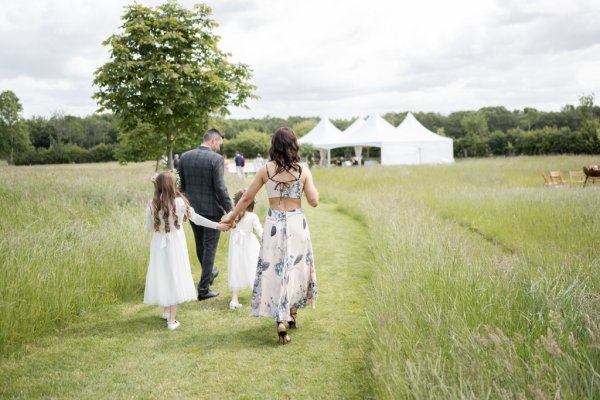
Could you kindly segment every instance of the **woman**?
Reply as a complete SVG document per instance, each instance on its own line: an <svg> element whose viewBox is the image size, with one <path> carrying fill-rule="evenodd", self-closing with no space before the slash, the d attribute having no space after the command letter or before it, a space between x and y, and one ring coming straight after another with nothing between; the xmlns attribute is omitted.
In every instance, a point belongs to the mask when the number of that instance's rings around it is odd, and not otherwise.
<svg viewBox="0 0 600 400"><path fill-rule="evenodd" d="M232 225L239 214L243 212L252 201L260 188L266 185L270 208L266 219L253 290L251 316L272 317L275 321L279 339L283 345L291 341L284 324L286 320L290 329L296 328L297 309L309 304L314 307L317 293L315 268L309 231L301 204L301 198L303 191L309 204L314 207L318 206L319 195L313 182L312 174L307 167L300 164L299 147L295 134L291 128L280 128L274 133L269 153L270 161L263 167L258 170L254 179L234 209L222 222Z"/></svg>

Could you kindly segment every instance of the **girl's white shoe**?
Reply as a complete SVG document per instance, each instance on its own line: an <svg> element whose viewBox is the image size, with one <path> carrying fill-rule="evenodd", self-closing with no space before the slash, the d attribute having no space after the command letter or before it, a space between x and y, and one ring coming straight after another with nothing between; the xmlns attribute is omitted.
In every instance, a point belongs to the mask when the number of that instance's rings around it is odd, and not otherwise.
<svg viewBox="0 0 600 400"><path fill-rule="evenodd" d="M242 304L231 302L229 303L229 307L232 311L234 309L241 308L242 306Z"/></svg>
<svg viewBox="0 0 600 400"><path fill-rule="evenodd" d="M169 319L170 313L168 312L163 312L162 317L162 319L167 320Z"/></svg>
<svg viewBox="0 0 600 400"><path fill-rule="evenodd" d="M178 328L180 325L179 321L176 320L172 322L167 322L167 328L172 331Z"/></svg>

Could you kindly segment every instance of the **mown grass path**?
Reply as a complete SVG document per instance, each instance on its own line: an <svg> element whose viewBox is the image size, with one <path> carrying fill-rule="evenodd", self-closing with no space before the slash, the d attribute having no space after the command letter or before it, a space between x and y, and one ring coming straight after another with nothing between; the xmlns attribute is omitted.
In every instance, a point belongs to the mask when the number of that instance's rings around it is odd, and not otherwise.
<svg viewBox="0 0 600 400"><path fill-rule="evenodd" d="M0 398L58 398L62 399L115 398L223 399L228 398L256 399L273 398L359 398L371 397L365 355L368 351L366 309L370 272L367 267L369 255L364 227L331 205L322 204L316 209L306 210L312 237L317 266L319 296L316 309L301 310L299 314L299 329L291 332L292 342L287 346L276 345L275 324L266 319L248 317L250 290L241 292L240 301L246 307L235 311L229 311L226 269L227 234L221 242L217 261L222 268L214 287L222 293L220 297L203 302L188 303L180 307L178 317L182 324L178 331L168 332L157 308L145 306L138 302L111 306L84 316L57 333L39 340L22 351L0 361ZM195 256L191 253L195 278L200 271ZM188 241L192 244L191 233L188 229Z"/></svg>

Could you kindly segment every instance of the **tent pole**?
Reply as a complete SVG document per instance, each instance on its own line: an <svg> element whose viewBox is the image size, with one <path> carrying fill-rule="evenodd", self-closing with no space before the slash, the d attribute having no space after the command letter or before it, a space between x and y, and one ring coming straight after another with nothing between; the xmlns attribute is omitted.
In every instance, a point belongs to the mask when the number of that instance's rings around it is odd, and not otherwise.
<svg viewBox="0 0 600 400"><path fill-rule="evenodd" d="M328 152L327 155L327 166L330 167L331 165L331 160L330 162L331 156L331 150L329 149L326 151Z"/></svg>

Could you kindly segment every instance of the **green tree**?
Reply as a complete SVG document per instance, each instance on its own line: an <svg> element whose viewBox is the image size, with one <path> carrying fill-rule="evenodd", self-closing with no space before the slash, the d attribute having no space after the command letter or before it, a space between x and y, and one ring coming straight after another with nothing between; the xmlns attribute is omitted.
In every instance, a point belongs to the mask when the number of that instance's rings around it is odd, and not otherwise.
<svg viewBox="0 0 600 400"><path fill-rule="evenodd" d="M305 135L310 131L318 124L318 120L314 119L307 119L309 120L304 120L300 122L295 123L292 127L292 128L296 134L297 137L299 138Z"/></svg>
<svg viewBox="0 0 600 400"><path fill-rule="evenodd" d="M271 135L251 129L249 129L238 134L235 138L224 142L222 148L223 153L224 153L231 157L235 154L236 151L240 151L246 158L254 158L259 153L264 156L266 156L270 147L271 141Z"/></svg>
<svg viewBox="0 0 600 400"><path fill-rule="evenodd" d="M30 145L26 127L21 119L22 106L18 98L14 92L10 91L5 91L0 93L0 152L4 157L8 157L8 163L13 164L15 151L25 151Z"/></svg>
<svg viewBox="0 0 600 400"><path fill-rule="evenodd" d="M488 122L487 117L485 113L481 112L473 112L465 115L461 120L461 124L467 136L468 135L481 136L485 136L489 133Z"/></svg>
<svg viewBox="0 0 600 400"><path fill-rule="evenodd" d="M153 8L135 4L126 7L120 32L109 37L103 44L110 47L110 60L96 71L94 82L98 89L94 95L103 109L115 111L125 135L131 132L140 124L150 124L157 143L164 136L164 151L168 157L168 167L172 169L172 150L174 145L186 140L199 140L211 114L228 115L228 105L244 107L247 100L255 97L252 92L255 87L247 82L251 77L251 70L246 64L228 62L229 54L218 50L219 37L212 31L218 24L210 18L211 10L208 6L201 4L194 6L193 10L187 10L173 0Z"/></svg>

